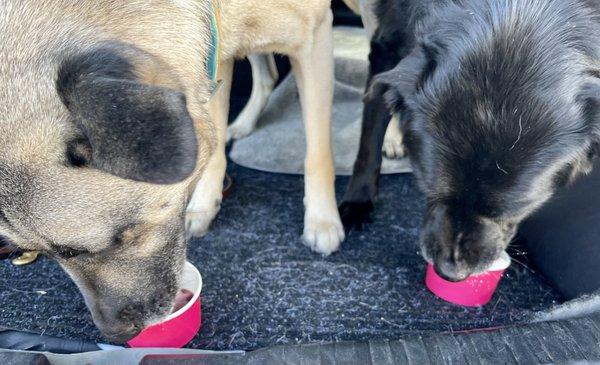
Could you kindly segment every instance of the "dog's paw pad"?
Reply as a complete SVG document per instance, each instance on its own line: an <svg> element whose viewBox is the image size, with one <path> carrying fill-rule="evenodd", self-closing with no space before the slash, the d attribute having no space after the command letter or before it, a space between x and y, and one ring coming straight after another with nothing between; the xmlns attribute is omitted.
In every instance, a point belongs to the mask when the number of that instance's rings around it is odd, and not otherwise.
<svg viewBox="0 0 600 365"><path fill-rule="evenodd" d="M304 243L314 251L326 256L331 254L339 249L345 237L345 233L341 222L332 220L307 220L304 229L303 239Z"/></svg>
<svg viewBox="0 0 600 365"><path fill-rule="evenodd" d="M344 202L340 205L339 209L340 215L344 228L348 231L355 229L362 230L365 224L372 222L370 215L374 208L373 203L369 201L370 202Z"/></svg>

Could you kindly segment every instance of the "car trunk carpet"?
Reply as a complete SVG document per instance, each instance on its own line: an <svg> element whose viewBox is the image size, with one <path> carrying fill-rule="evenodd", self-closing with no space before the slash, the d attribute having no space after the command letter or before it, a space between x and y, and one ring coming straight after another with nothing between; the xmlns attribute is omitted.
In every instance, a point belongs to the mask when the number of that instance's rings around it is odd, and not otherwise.
<svg viewBox="0 0 600 365"><path fill-rule="evenodd" d="M425 263L417 252L423 202L411 175L388 175L382 177L380 196L373 223L361 232L351 232L340 252L325 258L310 251L301 241L303 218L303 177L254 171L231 164L228 171L236 183L231 196L224 201L221 212L208 235L191 241L188 250L189 259L200 269L204 279L203 302L203 328L190 347L219 350L234 349L250 350L273 345L351 340L397 339L409 333L421 333L491 327L527 322L538 312L552 307L562 299L534 268L530 268L517 246L510 250L521 263L513 262L491 303L483 308L469 309L444 303L428 292L423 282ZM0 326L72 338L102 340L76 287L55 262L42 257L31 266L13 267L8 260L0 262ZM338 178L337 191L341 195L349 179Z"/></svg>

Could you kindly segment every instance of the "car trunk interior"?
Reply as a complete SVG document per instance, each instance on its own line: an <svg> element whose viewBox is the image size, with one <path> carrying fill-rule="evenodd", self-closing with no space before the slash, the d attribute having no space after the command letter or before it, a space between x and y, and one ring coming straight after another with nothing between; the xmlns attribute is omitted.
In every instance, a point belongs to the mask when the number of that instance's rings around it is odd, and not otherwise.
<svg viewBox="0 0 600 365"><path fill-rule="evenodd" d="M408 354L410 341L443 334L494 328L525 328L535 321L563 319L600 312L600 300L594 296L593 285L582 285L580 289L568 290L577 274L557 274L561 261L549 254L541 241L561 236L551 230L558 226L555 220L547 230L543 225L549 218L542 213L526 224L522 234L507 249L513 260L491 302L482 308L467 308L446 303L429 292L424 283L426 265L419 252L418 242L424 204L412 174L384 175L380 181L380 191L372 223L363 230L350 232L340 251L328 257L319 256L302 244L304 179L299 175L276 174L249 169L230 162L228 172L235 183L232 192L223 202L222 208L208 235L189 242L188 258L201 271L204 281L202 296L202 330L187 348L219 351L234 350L252 351L282 345L295 345L406 340L403 350ZM0 262L0 326L70 339L103 342L77 288L56 263L44 256L31 265L16 267L7 260ZM251 80L247 63L238 63L232 98L232 121L247 100ZM599 320L586 331L600 351ZM338 177L336 185L339 200L348 183L348 177ZM357 21L346 12L339 11L336 18L346 24ZM586 239L579 228L575 231L572 252L579 249L575 241ZM582 281L599 283L597 274L586 273ZM282 75L290 69L285 60L277 59ZM598 249L579 255L598 260ZM567 207L560 206L566 214L576 214ZM583 348L581 344L563 345L569 348ZM507 347L516 353L506 336ZM322 351L343 351L332 347ZM552 354L553 349L545 348L545 353Z"/></svg>

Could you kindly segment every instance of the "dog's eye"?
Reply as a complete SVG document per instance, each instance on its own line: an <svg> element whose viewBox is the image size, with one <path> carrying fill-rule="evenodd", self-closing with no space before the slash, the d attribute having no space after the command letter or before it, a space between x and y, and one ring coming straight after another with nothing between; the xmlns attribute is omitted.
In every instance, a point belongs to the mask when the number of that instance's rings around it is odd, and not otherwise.
<svg viewBox="0 0 600 365"><path fill-rule="evenodd" d="M67 155L67 163L71 166L78 167L82 167L88 165L91 159L92 152L90 147L88 141L84 139L79 138L73 140L68 143L66 151Z"/></svg>
<svg viewBox="0 0 600 365"><path fill-rule="evenodd" d="M134 229L137 225L134 223L130 223L122 226L117 229L116 230L112 238L112 246L118 247L124 245L126 245L136 240L136 234Z"/></svg>

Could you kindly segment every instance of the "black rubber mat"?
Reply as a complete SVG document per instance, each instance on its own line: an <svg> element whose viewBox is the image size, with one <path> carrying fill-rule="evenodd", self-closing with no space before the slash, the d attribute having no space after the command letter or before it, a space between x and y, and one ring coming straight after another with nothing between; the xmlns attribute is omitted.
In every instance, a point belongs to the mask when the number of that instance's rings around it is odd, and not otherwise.
<svg viewBox="0 0 600 365"><path fill-rule="evenodd" d="M433 364L459 365L468 364L529 364L598 363L600 359L600 315L594 315L589 317L550 323L538 323L522 327L501 328L494 331L467 333L449 333L421 336L409 336L403 340L335 343L316 345L286 346L263 349L248 353L244 356L220 355L212 357L200 356L167 360L160 356L147 356L140 364L145 365L164 365L168 364L187 365L251 365L284 363L289 364L311 364L318 365L341 364L355 365L370 364L387 365L418 364L422 365Z"/></svg>
<svg viewBox="0 0 600 365"><path fill-rule="evenodd" d="M119 364L164 365L260 365L267 364L362 365L366 364L389 365L417 364L421 365L436 364L455 365L472 364L595 364L600 361L600 315L594 314L585 317L551 322L501 328L492 330L452 333L439 333L427 335L411 335L401 339L392 341L341 342L335 343L274 346L245 353L201 352L185 353L172 351L142 350L99 351L73 355L42 354L38 353L0 351L0 363L10 365L49 364L48 359L54 364L74 365L91 363L100 365Z"/></svg>
<svg viewBox="0 0 600 365"><path fill-rule="evenodd" d="M534 311L546 309L561 299L541 276L519 264L513 264L491 304L481 309L468 309L444 303L430 294L423 284L424 264L418 253L417 242L423 204L410 176L396 175L382 177L381 192L374 223L364 231L351 233L340 252L325 258L311 252L300 240L303 220L303 177L254 172L232 165L229 171L235 182L234 190L226 201L210 233L202 239L194 240L189 247L189 256L202 272L205 284L203 298L203 330L190 346L209 349L239 349L250 350L273 345L351 340L395 339L413 332L424 333L506 325L526 321ZM72 338L101 339L76 288L55 263L47 259L42 259L30 266L14 267L6 261L0 263L0 326ZM340 178L337 191L342 192L348 180Z"/></svg>

